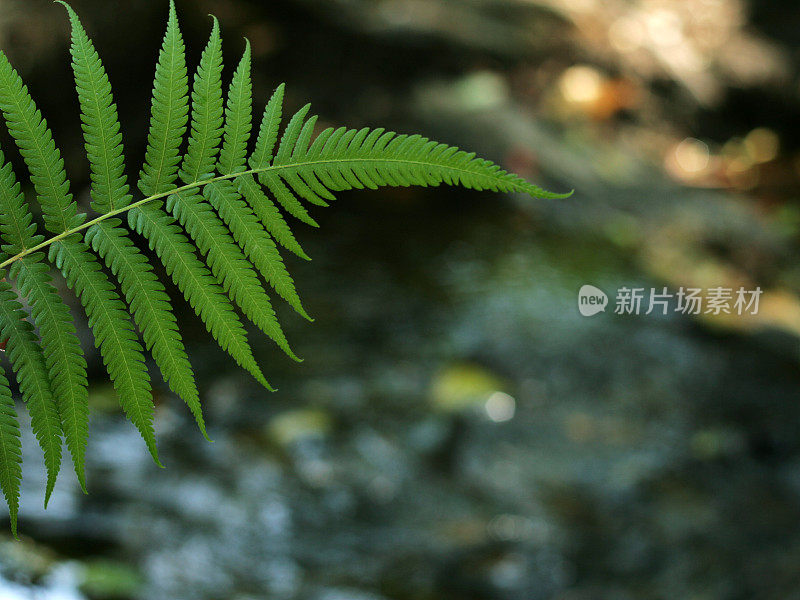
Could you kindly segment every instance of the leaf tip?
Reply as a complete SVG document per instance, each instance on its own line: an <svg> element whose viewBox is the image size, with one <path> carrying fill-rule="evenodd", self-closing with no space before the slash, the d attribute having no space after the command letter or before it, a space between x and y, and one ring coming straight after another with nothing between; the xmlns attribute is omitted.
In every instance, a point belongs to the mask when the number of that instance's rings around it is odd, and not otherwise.
<svg viewBox="0 0 800 600"><path fill-rule="evenodd" d="M80 20L75 10L66 1L62 0L54 0L54 2L63 6L67 12L69 20L74 28L82 28L80 24Z"/></svg>
<svg viewBox="0 0 800 600"><path fill-rule="evenodd" d="M174 0L170 0L169 4L168 21L168 27L173 26L177 26L177 11L176 6Z"/></svg>
<svg viewBox="0 0 800 600"><path fill-rule="evenodd" d="M278 390L274 388L269 384L269 383L264 377L263 375L259 374L256 378L257 381L266 389L271 392L275 392Z"/></svg>
<svg viewBox="0 0 800 600"><path fill-rule="evenodd" d="M77 15L74 10L66 1L62 0L54 0L54 3L62 5L66 10L70 19L73 20L77 18Z"/></svg>
<svg viewBox="0 0 800 600"><path fill-rule="evenodd" d="M209 436L207 430L206 425L201 413L198 413L195 417L195 419L202 436L204 437L204 439L210 443L215 443Z"/></svg>
<svg viewBox="0 0 800 600"><path fill-rule="evenodd" d="M48 472L46 488L44 500L44 508L47 509L50 500L53 492L58 474L59 467L54 470L49 468L48 467Z"/></svg>
<svg viewBox="0 0 800 600"><path fill-rule="evenodd" d="M548 194L548 198L557 200L570 198L574 193L576 191L573 189L568 192L564 193L554 193Z"/></svg>
<svg viewBox="0 0 800 600"><path fill-rule="evenodd" d="M219 33L219 22L217 17L213 14L209 13L208 15L212 20L213 22L211 36L212 34L212 38L215 34L218 35Z"/></svg>

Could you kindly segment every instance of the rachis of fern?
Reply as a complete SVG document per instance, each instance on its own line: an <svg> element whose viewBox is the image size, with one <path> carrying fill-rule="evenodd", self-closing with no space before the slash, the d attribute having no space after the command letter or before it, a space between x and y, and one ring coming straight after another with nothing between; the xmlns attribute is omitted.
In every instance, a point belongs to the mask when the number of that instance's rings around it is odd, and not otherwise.
<svg viewBox="0 0 800 600"><path fill-rule="evenodd" d="M414 135L401 135L381 129L327 129L317 133L308 105L300 109L281 130L284 87L279 85L267 103L251 150L252 98L250 47L247 41L224 97L221 34L216 18L190 87L183 42L173 1L156 67L146 156L134 190L127 181L120 123L106 71L76 13L64 1L71 27L71 60L91 178L91 214L82 214L73 198L61 155L47 124L6 55L0 50L0 112L24 163L43 218L39 224L6 155L12 149L0 147L0 340L7 341L7 356L44 457L47 476L45 506L52 492L61 466L62 438L66 443L80 486L86 491L84 467L88 427L87 366L68 307L54 285L49 271L59 270L84 309L93 335L124 412L141 434L156 464L160 465L153 427L154 404L144 352L149 351L169 388L186 402L204 436L206 431L197 387L168 294L138 242L143 239L220 347L267 389L271 389L252 353L237 308L291 358L297 360L275 316L267 288L309 320L278 248L308 259L289 226L286 215L315 227L307 206L328 206L336 191L391 186L455 184L474 189L524 193L539 198L561 198L464 151ZM0 368L0 487L9 506L12 532L16 535L21 473L20 431L9 381Z"/></svg>

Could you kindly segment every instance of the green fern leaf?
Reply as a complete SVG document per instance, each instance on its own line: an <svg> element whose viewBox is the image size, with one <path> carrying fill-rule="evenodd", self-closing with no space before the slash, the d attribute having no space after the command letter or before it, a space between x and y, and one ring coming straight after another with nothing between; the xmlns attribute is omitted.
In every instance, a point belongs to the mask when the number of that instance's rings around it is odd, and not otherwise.
<svg viewBox="0 0 800 600"><path fill-rule="evenodd" d="M73 9L61 0L56 0L67 9L72 28L72 42L71 46L72 64L81 112L81 117L87 155L91 169L91 194L93 199L92 208L101 213L127 206L132 199L124 172L123 147L116 105L113 101L111 85L97 52Z"/></svg>
<svg viewBox="0 0 800 600"><path fill-rule="evenodd" d="M133 334L122 304L96 259L80 236L65 236L50 246L49 260L62 270L70 288L74 287L85 309L91 325L99 325L94 331L96 342L122 405L142 434L154 459L158 463L152 426L152 407L148 419L147 404L152 405L149 382L141 349ZM29 169L44 215L46 228L54 234L64 234L63 226L72 227L83 224L86 215L78 215L71 196L63 164L50 132L16 73L4 68L8 63L0 58L0 83L5 79L12 94L0 92L0 102L10 133L17 143ZM98 123L83 115L88 134L98 127ZM86 387L84 382L80 403L86 404ZM62 220L47 216L59 212ZM83 366L73 362L66 365L79 368ZM102 205L102 197L94 199Z"/></svg>
<svg viewBox="0 0 800 600"><path fill-rule="evenodd" d="M166 206L192 238L205 258L213 274L248 318L270 337L293 359L298 360L290 348L276 317L268 297L261 286L255 272L224 224L200 194L176 193L169 197ZM204 177L207 171L213 171L220 139L223 134L223 104L221 79L222 59L218 22L215 18L213 28L194 81L192 96L192 123L188 149L181 174L183 180L187 185ZM246 60L233 83L230 105L228 134L229 160L243 160L242 149L246 149L247 136L240 122L247 102Z"/></svg>
<svg viewBox="0 0 800 600"><path fill-rule="evenodd" d="M140 329L147 348L152 354L168 385L189 407L204 437L208 438L195 379L178 327L169 298L146 258L134 245L117 219L110 219L94 225L86 231L86 240L104 260L118 280L136 322Z"/></svg>
<svg viewBox="0 0 800 600"><path fill-rule="evenodd" d="M203 433L207 437L193 374L177 329L175 318L163 287L158 281L148 261L130 241L119 220L97 223L87 231L86 239L106 262L120 282L123 292L133 309L133 315L167 382L178 395L185 398ZM65 2L59 2L66 7L72 24L72 54L87 153L92 173L93 208L101 213L126 207L131 200L124 172L122 136L110 84L100 59L75 12ZM153 450L151 410L144 398L149 392L148 386L133 386L129 382L123 385L138 398L130 408L139 418L137 424L147 437L149 447ZM138 364L142 353L129 341L130 359ZM135 368L133 372L138 373L142 368Z"/></svg>
<svg viewBox="0 0 800 600"><path fill-rule="evenodd" d="M311 320L303 308L293 282L273 241L248 206L242 199L234 184L227 180L219 180L203 187L203 195L218 213L247 257L277 292L283 298L301 315ZM250 136L252 117L252 89L250 69L250 44L246 42L245 52L234 74L227 99L223 145L217 169L224 175L239 173L247 168L247 142Z"/></svg>
<svg viewBox="0 0 800 600"><path fill-rule="evenodd" d="M102 270L99 261L88 251L80 236L69 236L51 245L50 258L63 272L69 287L75 291L84 307L98 347L119 399L121 405L130 419L140 432L155 462L160 466L153 428L153 403L149 377L140 345L135 334L124 304Z"/></svg>
<svg viewBox="0 0 800 600"><path fill-rule="evenodd" d="M298 256L306 260L311 260L296 240L291 230L286 223L278 208L274 204L266 195L250 173L240 176L235 179L239 191L246 200L265 228L275 239L281 245Z"/></svg>
<svg viewBox="0 0 800 600"><path fill-rule="evenodd" d="M56 400L63 433L72 458L74 468L81 486L85 490L84 459L88 435L88 400L86 364L69 310L53 285L42 253L35 253L15 262L10 275L16 279L21 294L30 302L32 315L40 333L45 360L50 378L52 393Z"/></svg>
<svg viewBox="0 0 800 600"><path fill-rule="evenodd" d="M122 304L96 259L80 236L71 235L59 240L50 246L49 260L62 270L69 287L75 289L94 328L95 339L122 405L142 434L154 459L158 463L152 424L152 400L144 358ZM0 82L7 81L11 94L0 92L0 102L10 133L17 143L29 169L44 215L46 228L54 234L64 234L64 227L82 225L86 216L77 214L61 159L50 132L16 73L4 68L8 63L0 58ZM115 161L98 157L108 149L97 146L96 132L104 129L91 115L83 114L94 169L104 161L112 171ZM77 32L73 47L74 60L80 60L80 52L74 49L83 45L87 55L89 51L80 39L80 31L73 20L73 26ZM99 205L110 204L110 198L103 198L101 194L94 199ZM78 67L75 77L84 77L88 70ZM59 213L63 220L48 218L48 214ZM112 185L126 187L118 176ZM113 194L115 187L104 189L104 193ZM92 94L92 89L85 89L81 94Z"/></svg>
<svg viewBox="0 0 800 600"><path fill-rule="evenodd" d="M247 163L247 147L251 132L252 124L252 86L250 69L251 65L251 53L249 41L246 40L246 47L242 58L234 73L228 94L225 116L223 143L218 163L218 169L221 174L229 174L245 171Z"/></svg>
<svg viewBox="0 0 800 600"><path fill-rule="evenodd" d="M212 272L236 304L242 309L246 316L271 338L294 360L299 360L290 348L276 317L268 297L261 285L255 272L240 248L233 239L224 224L200 195L178 193L170 196L167 202L167 209L172 212L196 243L202 254L206 255L208 264Z"/></svg>
<svg viewBox="0 0 800 600"><path fill-rule="evenodd" d="M86 365L69 311L51 283L47 268L41 261L42 255L32 254L29 260L19 260L16 276L21 291L30 302L34 319L40 330L48 369L62 422L62 427L79 481L84 489L83 463L88 433L88 399ZM49 129L18 74L9 63L4 53L0 50L0 106L8 129L28 167L42 209L45 226L51 233L58 234L83 224L84 216L77 213L76 205L71 196L60 153L56 147Z"/></svg>
<svg viewBox="0 0 800 600"><path fill-rule="evenodd" d="M54 142L50 131L17 72L13 68L4 53L0 50L0 107L10 134L19 148L31 174L31 179L43 210L43 216L46 228L55 235L84 224L85 216L77 213L77 207L70 194L62 157Z"/></svg>
<svg viewBox="0 0 800 600"><path fill-rule="evenodd" d="M43 450L47 479L45 502L46 507L52 493L61 464L61 422L57 407L51 391L50 380L42 349L35 335L34 330L10 286L5 282L0 282L0 336L7 341L7 354L17 378L21 393L31 418L31 426L38 443Z"/></svg>
<svg viewBox="0 0 800 600"><path fill-rule="evenodd" d="M31 415L31 425L38 442L43 451L47 478L45 501L46 506L54 487L61 463L61 423L57 407L52 394L48 372L43 353L33 330L8 283L0 280L0 339L8 341L7 352L18 381L22 395ZM10 163L4 163L4 156L0 150L0 233L6 243L0 247L0 256L7 256L21 251L26 247L32 247L41 240L41 236L36 236L32 218L15 177ZM22 262L35 260L34 257L26 257Z"/></svg>
<svg viewBox="0 0 800 600"><path fill-rule="evenodd" d="M87 435L85 423L68 423L71 409L82 418L86 413L83 409L84 402L80 388L70 392L57 407L51 388L50 373L58 371L62 365L75 364L74 370L66 369L59 379L62 385L85 386L85 367L77 338L66 326L64 332L59 334L44 326L41 333L51 342L56 335L64 346L53 346L52 358L47 362L30 325L16 300L16 294L0 294L0 339L8 339L8 351L25 401L31 414L32 428L43 451L48 478L45 500L46 505L52 492L61 465L61 435L62 427L59 409L63 410L64 432L70 431L69 445L79 479L83 485L82 459ZM42 236L36 235L32 216L16 180L10 163L4 163L4 156L0 150L0 232L5 243L0 248L0 256L14 255L41 242ZM19 286L24 289L31 283L31 290L41 290L45 299L35 292L28 299L38 307L51 301L62 322L71 325L71 318L65 306L58 306L58 297L51 285L44 265L37 265L43 258L42 252L26 256L13 266L9 276L19 278ZM6 283L0 283L3 289L9 289Z"/></svg>
<svg viewBox="0 0 800 600"><path fill-rule="evenodd" d="M189 110L188 97L188 80L184 44L178 23L174 0L170 0L168 25L160 52L155 74L151 106L151 117L145 161L141 171L138 186L143 194L150 195L162 193L171 189L178 175L178 167L181 161L179 150L187 127Z"/></svg>
<svg viewBox="0 0 800 600"><path fill-rule="evenodd" d="M275 144L277 140L280 126L285 88L285 84L280 84L274 92L266 106L261 123L254 152L249 159L249 165L252 169L257 170L266 168L270 163L272 159Z"/></svg>
<svg viewBox="0 0 800 600"><path fill-rule="evenodd" d="M182 233L172 217L167 214L157 205L148 204L135 208L129 212L129 226L145 237L164 265L168 273L216 341L240 366L248 371L266 388L272 389L254 359L244 329L231 304L216 279L194 253L194 247Z"/></svg>
<svg viewBox="0 0 800 600"><path fill-rule="evenodd" d="M19 424L17 420L14 402L9 387L8 381L0 369L0 488L6 500L9 509L12 535L18 539L17 528L17 519L19 507L19 492L22 473L21 467L22 462Z"/></svg>
<svg viewBox="0 0 800 600"><path fill-rule="evenodd" d="M292 136L283 138L273 171L292 186L292 176L298 176L305 181L315 181L332 191L389 185L410 186L436 186L441 184L456 185L472 189L525 193L537 198L558 199L570 195L547 192L515 175L508 173L489 161L478 158L474 155L427 139L419 135L409 136L386 132L379 135L369 135L366 130L359 131L353 129L342 132L333 132L324 143L307 148ZM294 191L303 195L301 187Z"/></svg>
<svg viewBox="0 0 800 600"><path fill-rule="evenodd" d="M266 106L252 153L248 156L253 110L250 45L248 41L223 102L221 34L216 18L191 85L191 116L185 49L172 0L154 78L146 156L136 185L145 197L135 199L126 180L121 128L109 80L98 54L75 12L64 1L71 27L70 51L91 178L91 208L98 214L87 221L72 197L61 156L47 125L18 74L0 51L0 113L28 169L49 237L41 236L10 166L0 152L0 339L7 338L8 355L44 456L48 476L46 502L52 492L61 462L61 435L65 439L81 486L85 489L84 460L89 422L86 366L70 311L51 280L49 262L60 270L85 309L94 338L126 415L140 431L157 464L152 395L144 355L133 321L171 389L185 401L206 436L198 391L167 292L145 255L133 244L132 231L142 236L219 346L263 385L271 389L254 357L236 307L294 359L260 277L304 318L308 318L277 245L307 260L282 212L316 228L308 205L326 207L340 190L394 186L451 184L476 189L521 193L540 198L560 198L476 156L417 135L400 135L381 129L326 129L315 136L317 120L305 105L290 118L281 135L284 86L279 84ZM19 497L20 465L19 429L7 380L0 374L0 486L7 501L15 534ZM31 322L17 295L30 305ZM187 151L180 152L188 128Z"/></svg>
<svg viewBox="0 0 800 600"><path fill-rule="evenodd" d="M220 180L204 186L203 191L204 196L219 214L252 263L278 294L285 300L302 316L312 322L312 320L303 307L293 281L289 274L273 240L241 197L233 183L227 180Z"/></svg>
<svg viewBox="0 0 800 600"><path fill-rule="evenodd" d="M201 56L200 64L194 78L192 90L192 108L191 131L187 149L180 175L186 184L213 177L214 169L219 149L219 142L223 134L223 102L221 76L222 72L222 54L219 24L216 18L212 16L213 26L209 40Z"/></svg>

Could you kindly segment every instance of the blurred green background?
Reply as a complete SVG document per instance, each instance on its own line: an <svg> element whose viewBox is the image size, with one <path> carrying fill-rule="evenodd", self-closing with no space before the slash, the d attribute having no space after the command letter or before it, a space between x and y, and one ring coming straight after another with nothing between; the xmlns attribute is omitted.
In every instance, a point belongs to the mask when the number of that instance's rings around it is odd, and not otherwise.
<svg viewBox="0 0 800 600"><path fill-rule="evenodd" d="M313 262L286 259L314 325L279 305L279 317L303 364L293 364L262 336L252 336L256 354L279 392L268 394L229 363L183 304L179 316L200 381L213 444L204 442L183 405L161 386L157 395L157 428L165 471L155 468L132 425L123 421L84 322L81 329L93 377L88 479L91 493L85 497L66 468L47 511L42 510L43 471L35 439L26 431L20 544L0 526L0 599L5 600L151 599L234 600L397 600L800 599L800 265L800 144L800 8L795 1L693 0L206 0L177 2L192 66L199 57L214 13L222 20L226 65L236 63L246 37L252 42L259 110L277 83L287 81L287 111L312 101L324 125L383 126L469 148L552 190L577 189L569 201L544 201L451 189L406 189L342 194L333 208L314 211L320 230L294 229ZM19 69L53 128L79 200L88 207L87 172L67 50L68 27L63 9L44 0L0 0L0 45ZM151 80L168 8L163 0L73 1L109 70L123 122L129 173L136 174L143 158ZM577 290L587 282L601 288L762 287L764 294L756 317L578 315Z"/></svg>

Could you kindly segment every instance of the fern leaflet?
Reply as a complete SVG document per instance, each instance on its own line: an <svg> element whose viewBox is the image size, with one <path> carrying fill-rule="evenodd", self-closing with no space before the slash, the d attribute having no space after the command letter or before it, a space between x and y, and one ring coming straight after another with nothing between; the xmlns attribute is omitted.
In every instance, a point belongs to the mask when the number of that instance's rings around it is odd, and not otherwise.
<svg viewBox="0 0 800 600"><path fill-rule="evenodd" d="M19 425L16 416L16 409L7 380L4 374L0 371L0 487L9 507L11 531L15 538L17 537L17 516L19 508L19 491L22 474L22 461Z"/></svg>

